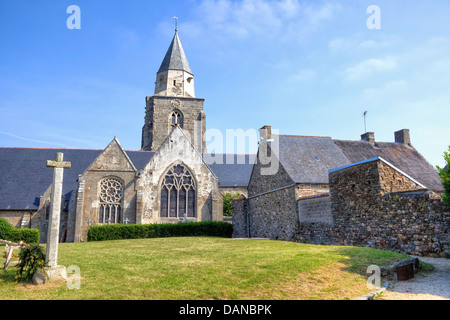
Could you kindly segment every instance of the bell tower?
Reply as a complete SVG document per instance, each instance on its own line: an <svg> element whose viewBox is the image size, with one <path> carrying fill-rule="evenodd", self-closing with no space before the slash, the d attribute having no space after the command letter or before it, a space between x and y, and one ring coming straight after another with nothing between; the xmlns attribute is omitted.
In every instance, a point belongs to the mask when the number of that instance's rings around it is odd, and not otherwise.
<svg viewBox="0 0 450 320"><path fill-rule="evenodd" d="M146 104L145 123L143 127L141 149L147 151L156 151L161 145L175 125L181 127L186 134L190 135L191 141L194 147L201 153L206 152L205 147L205 115L203 109L204 99L195 98L194 77L179 38L177 30L175 30L175 34L158 71L156 77L154 95L151 97L146 97Z"/></svg>
<svg viewBox="0 0 450 320"><path fill-rule="evenodd" d="M172 96L195 97L194 82L194 76L192 72L177 33L176 31L173 39L158 71L155 84L155 95L166 96Z"/></svg>

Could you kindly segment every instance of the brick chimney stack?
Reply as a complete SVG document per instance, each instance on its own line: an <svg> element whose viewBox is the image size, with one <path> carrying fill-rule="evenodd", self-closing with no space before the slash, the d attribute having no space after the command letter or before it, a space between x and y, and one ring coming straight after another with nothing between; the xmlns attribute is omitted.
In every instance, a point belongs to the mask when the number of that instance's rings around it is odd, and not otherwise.
<svg viewBox="0 0 450 320"><path fill-rule="evenodd" d="M376 144L375 143L375 141L374 132L367 132L361 135L361 140L366 141L367 141L372 145Z"/></svg>
<svg viewBox="0 0 450 320"><path fill-rule="evenodd" d="M259 129L260 140L260 144L261 143L273 140L272 139L272 137L271 126L267 125L264 126Z"/></svg>
<svg viewBox="0 0 450 320"><path fill-rule="evenodd" d="M411 145L410 132L410 130L408 129L401 129L403 130L396 131L395 134L395 142L404 144Z"/></svg>

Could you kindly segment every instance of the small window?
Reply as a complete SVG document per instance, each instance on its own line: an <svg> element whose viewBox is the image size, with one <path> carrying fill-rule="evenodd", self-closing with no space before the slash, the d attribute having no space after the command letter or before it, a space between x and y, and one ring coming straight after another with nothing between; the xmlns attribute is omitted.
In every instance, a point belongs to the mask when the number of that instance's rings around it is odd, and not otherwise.
<svg viewBox="0 0 450 320"><path fill-rule="evenodd" d="M173 85L176 86L176 80L173 80Z"/></svg>
<svg viewBox="0 0 450 320"><path fill-rule="evenodd" d="M314 159L317 161L320 161L320 159L316 156Z"/></svg>
<svg viewBox="0 0 450 320"><path fill-rule="evenodd" d="M176 125L182 128L183 127L182 116L180 112L176 111L173 111L171 115L171 123L172 125Z"/></svg>

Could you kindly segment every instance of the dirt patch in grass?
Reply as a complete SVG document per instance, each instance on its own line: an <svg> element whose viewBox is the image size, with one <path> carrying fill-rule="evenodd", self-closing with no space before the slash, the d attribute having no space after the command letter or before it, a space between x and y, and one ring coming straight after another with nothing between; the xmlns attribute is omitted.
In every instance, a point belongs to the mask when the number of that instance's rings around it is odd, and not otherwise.
<svg viewBox="0 0 450 320"><path fill-rule="evenodd" d="M262 299L285 300L322 300L353 299L359 296L367 293L368 289L366 285L366 279L361 275L348 272L348 266L341 262L339 263L326 265L312 271L299 273L295 278L287 279L276 284L272 284L269 289L260 288L253 294L247 295L244 299Z"/></svg>

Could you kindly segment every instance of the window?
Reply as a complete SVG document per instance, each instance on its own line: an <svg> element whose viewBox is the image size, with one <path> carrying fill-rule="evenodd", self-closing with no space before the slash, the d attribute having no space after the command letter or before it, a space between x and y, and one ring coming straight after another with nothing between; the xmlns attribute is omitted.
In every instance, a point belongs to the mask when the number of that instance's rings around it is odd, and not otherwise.
<svg viewBox="0 0 450 320"><path fill-rule="evenodd" d="M171 123L172 125L176 125L182 128L183 126L182 116L181 112L177 111L173 111L171 115Z"/></svg>
<svg viewBox="0 0 450 320"><path fill-rule="evenodd" d="M176 80L173 80L173 85L176 86Z"/></svg>
<svg viewBox="0 0 450 320"><path fill-rule="evenodd" d="M192 217L196 217L196 189L194 180L188 169L182 165L176 165L169 169L164 178L161 185L161 192L160 215L162 217L181 218Z"/></svg>
<svg viewBox="0 0 450 320"><path fill-rule="evenodd" d="M100 191L99 198L100 202L99 211L99 224L112 224L121 223L122 219L122 209L123 189L123 185L121 181L115 178L107 178L100 181Z"/></svg>

